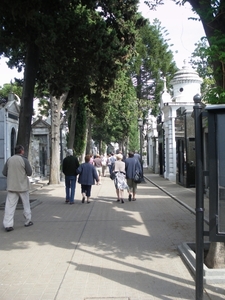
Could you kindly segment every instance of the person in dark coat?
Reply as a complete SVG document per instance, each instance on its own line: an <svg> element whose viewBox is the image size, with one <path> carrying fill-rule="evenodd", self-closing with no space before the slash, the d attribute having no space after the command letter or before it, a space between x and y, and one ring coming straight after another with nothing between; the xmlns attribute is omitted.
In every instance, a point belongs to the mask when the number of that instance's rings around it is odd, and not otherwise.
<svg viewBox="0 0 225 300"><path fill-rule="evenodd" d="M142 172L141 165L138 159L135 158L133 152L129 152L128 154L128 158L126 158L125 163L125 167L127 183L129 188L129 201L131 201L131 198L134 202L136 200L135 195L136 197L137 185L137 184L133 179L135 175L136 171L142 176Z"/></svg>
<svg viewBox="0 0 225 300"><path fill-rule="evenodd" d="M65 176L65 184L66 194L66 198L65 202L67 203L74 204L74 198L76 185L77 175L76 171L79 166L79 162L77 158L78 157L73 156L73 151L72 149L68 149L67 152L67 157L64 158L62 166L62 170Z"/></svg>
<svg viewBox="0 0 225 300"><path fill-rule="evenodd" d="M95 167L91 164L89 163L90 161L90 155L86 155L85 158L85 162L81 164L77 170L78 175L79 173L78 183L82 184L81 185L82 201L83 204L85 201L85 197L87 197L87 203L90 203L89 198L90 200L91 192L91 186L95 184L95 180L96 180L98 184L99 180L99 178Z"/></svg>

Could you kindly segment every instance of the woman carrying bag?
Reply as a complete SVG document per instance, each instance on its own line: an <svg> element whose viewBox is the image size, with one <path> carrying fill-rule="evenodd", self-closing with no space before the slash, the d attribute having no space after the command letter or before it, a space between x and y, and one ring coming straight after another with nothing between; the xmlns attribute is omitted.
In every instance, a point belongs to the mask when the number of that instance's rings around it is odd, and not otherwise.
<svg viewBox="0 0 225 300"><path fill-rule="evenodd" d="M115 177L114 182L116 190L117 198L117 202L125 203L124 202L124 190L129 188L128 187L126 180L125 163L121 160L123 159L123 155L122 154L118 154L116 157L117 160L115 161L114 168L113 172L115 173Z"/></svg>
<svg viewBox="0 0 225 300"><path fill-rule="evenodd" d="M143 176L141 165L139 161L134 157L134 153L130 151L128 154L128 158L125 161L125 166L127 183L129 188L129 201L136 201L137 182L137 180L136 176L139 175L138 177L140 178L144 177Z"/></svg>

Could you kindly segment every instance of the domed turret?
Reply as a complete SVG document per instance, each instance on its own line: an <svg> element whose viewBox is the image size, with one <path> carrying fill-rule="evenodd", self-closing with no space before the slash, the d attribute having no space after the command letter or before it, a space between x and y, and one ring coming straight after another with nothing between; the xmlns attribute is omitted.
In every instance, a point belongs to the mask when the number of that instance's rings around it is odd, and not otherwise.
<svg viewBox="0 0 225 300"><path fill-rule="evenodd" d="M184 60L184 65L181 69L176 72L172 80L171 79L171 83L173 86L173 96L172 101L178 103L184 103L193 102L193 96L196 94L200 94L200 88L201 84L203 81L199 76L197 72L189 65L188 66Z"/></svg>

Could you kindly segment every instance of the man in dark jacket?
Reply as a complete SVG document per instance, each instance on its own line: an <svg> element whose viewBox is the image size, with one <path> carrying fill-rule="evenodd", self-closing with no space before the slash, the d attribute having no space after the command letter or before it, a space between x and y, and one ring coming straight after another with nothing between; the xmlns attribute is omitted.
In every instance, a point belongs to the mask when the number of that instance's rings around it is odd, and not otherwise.
<svg viewBox="0 0 225 300"><path fill-rule="evenodd" d="M129 189L129 201L131 201L131 198L134 202L136 200L135 195L136 197L137 184L134 180L134 177L136 172L140 174L143 176L141 168L141 164L140 164L139 160L134 157L134 153L130 151L128 154L128 158L126 158L125 163L126 176L127 182Z"/></svg>
<svg viewBox="0 0 225 300"><path fill-rule="evenodd" d="M73 151L72 149L68 149L67 152L67 156L63 161L62 170L65 176L65 182L66 198L65 202L67 203L74 204L74 199L76 184L77 174L76 170L78 169L79 165L79 163L77 157L73 156Z"/></svg>

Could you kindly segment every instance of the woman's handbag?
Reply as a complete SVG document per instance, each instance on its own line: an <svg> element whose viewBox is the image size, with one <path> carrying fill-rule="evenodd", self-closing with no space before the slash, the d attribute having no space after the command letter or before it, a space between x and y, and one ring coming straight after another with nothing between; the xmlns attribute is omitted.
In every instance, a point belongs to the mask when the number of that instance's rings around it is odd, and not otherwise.
<svg viewBox="0 0 225 300"><path fill-rule="evenodd" d="M133 179L135 183L141 183L142 182L142 178L141 174L136 171Z"/></svg>
<svg viewBox="0 0 225 300"><path fill-rule="evenodd" d="M114 180L116 177L115 171L114 173L113 171L110 175L111 180Z"/></svg>

